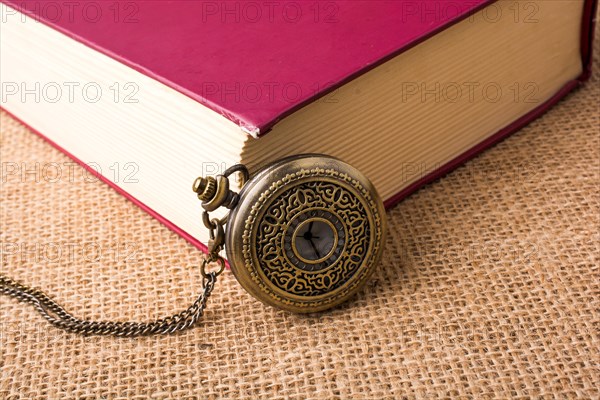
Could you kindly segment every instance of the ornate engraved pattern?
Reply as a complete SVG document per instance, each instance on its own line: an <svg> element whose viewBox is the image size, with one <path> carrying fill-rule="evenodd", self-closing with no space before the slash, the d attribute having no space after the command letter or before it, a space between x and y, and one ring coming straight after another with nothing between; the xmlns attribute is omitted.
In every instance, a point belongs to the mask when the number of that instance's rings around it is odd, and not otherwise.
<svg viewBox="0 0 600 400"><path fill-rule="evenodd" d="M370 242L370 228L367 220L365 208L357 197L346 189L333 183L324 181L311 181L296 185L279 194L269 205L258 226L256 240L254 244L257 258L265 276L273 285L288 293L300 296L319 296L334 290L346 283L356 272L364 260ZM284 237L291 219L307 210L324 209L337 215L348 231L345 251L325 270L315 273L295 268L284 249Z"/></svg>
<svg viewBox="0 0 600 400"><path fill-rule="evenodd" d="M316 168L291 173L274 183L262 194L245 221L243 254L245 265L256 285L276 301L300 307L310 307L334 302L347 295L368 276L373 265L373 259L378 252L382 235L382 222L375 202L368 191L356 180L336 170ZM285 233L296 216L315 209L333 213L343 224L345 241L343 252L336 254L335 259L325 269L310 271L296 267L288 258L284 246Z"/></svg>

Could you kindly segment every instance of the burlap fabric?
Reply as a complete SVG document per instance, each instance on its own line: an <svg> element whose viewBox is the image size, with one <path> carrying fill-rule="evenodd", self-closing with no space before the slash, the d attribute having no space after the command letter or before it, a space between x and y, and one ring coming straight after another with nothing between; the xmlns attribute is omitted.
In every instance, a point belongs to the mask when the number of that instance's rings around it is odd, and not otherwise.
<svg viewBox="0 0 600 400"><path fill-rule="evenodd" d="M415 398L600 397L600 236L600 200L599 67L594 78L537 121L439 181L424 188L389 211L389 235L383 260L372 284L351 303L314 317L297 316L266 307L246 294L229 272L220 278L204 319L196 328L174 336L127 339L75 336L50 327L30 306L0 296L1 399L168 398ZM167 315L187 307L199 290L200 252L108 187L85 174L64 155L4 113L2 117L2 162L6 172L1 193L2 272L31 285L43 287L76 315L87 318L145 320Z"/></svg>

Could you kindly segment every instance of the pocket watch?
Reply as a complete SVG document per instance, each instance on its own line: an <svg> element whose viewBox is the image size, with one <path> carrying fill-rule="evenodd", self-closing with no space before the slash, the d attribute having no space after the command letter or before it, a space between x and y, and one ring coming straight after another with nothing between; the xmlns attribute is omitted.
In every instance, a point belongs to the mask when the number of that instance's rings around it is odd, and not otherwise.
<svg viewBox="0 0 600 400"><path fill-rule="evenodd" d="M197 178L192 187L202 202L204 223L211 233L208 262L218 261L223 269L224 261L216 256L224 246L231 270L242 287L255 298L269 305L293 312L306 313L322 311L344 302L363 287L379 263L385 238L386 227L384 206L373 185L359 170L338 159L316 153L285 158L263 168L250 179L247 168L238 164L217 177ZM229 177L236 172L240 172L242 186L239 194L229 190ZM211 219L208 213L220 207L230 208L229 214L221 219Z"/></svg>
<svg viewBox="0 0 600 400"><path fill-rule="evenodd" d="M251 178L245 165L235 165L216 177L197 178L192 185L204 208L202 219L210 234L209 251L200 268L203 279L203 289L194 302L186 310L168 317L147 322L95 321L77 318L41 290L20 283L0 272L0 292L32 304L47 321L58 328L85 335L111 335L125 337L172 333L190 328L202 317L209 297L213 290L218 276L225 270L225 260L220 253L225 249L231 270L243 288L254 297L269 305L293 312L303 313L318 312L335 306L347 300L364 286L379 262L385 239L386 224L383 203L369 180L355 168L335 158L314 153L286 158L269 165L259 171ZM229 177L235 173L240 173L242 187L238 194L230 189ZM221 207L230 209L223 218L211 218L210 213Z"/></svg>

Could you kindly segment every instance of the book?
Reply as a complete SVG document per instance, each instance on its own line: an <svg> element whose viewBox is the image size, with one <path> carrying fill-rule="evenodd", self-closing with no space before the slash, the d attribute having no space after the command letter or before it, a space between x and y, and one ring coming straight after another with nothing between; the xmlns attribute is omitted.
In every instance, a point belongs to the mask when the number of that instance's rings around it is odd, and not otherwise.
<svg viewBox="0 0 600 400"><path fill-rule="evenodd" d="M511 1L480 0L260 2L166 1L69 1L1 0L1 107L202 250L209 237L200 219L201 207L190 186L198 175L215 175L237 163L244 163L253 171L284 156L309 152L333 155L358 168L371 179L388 208L423 185L439 177L531 121L590 76L592 30L597 0Z"/></svg>

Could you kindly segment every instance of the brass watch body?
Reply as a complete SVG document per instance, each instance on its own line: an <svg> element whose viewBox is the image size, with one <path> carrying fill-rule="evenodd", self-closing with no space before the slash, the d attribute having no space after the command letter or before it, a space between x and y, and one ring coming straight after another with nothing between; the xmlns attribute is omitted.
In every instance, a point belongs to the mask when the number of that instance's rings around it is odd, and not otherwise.
<svg viewBox="0 0 600 400"><path fill-rule="evenodd" d="M244 184L239 194L229 196L230 215L223 221L226 225L224 245L231 270L243 288L256 298L269 305L293 312L303 313L318 312L335 306L347 300L363 287L378 265L382 253L386 229L384 205L371 182L355 168L337 158L316 154L308 154L285 158L263 168Z"/></svg>

